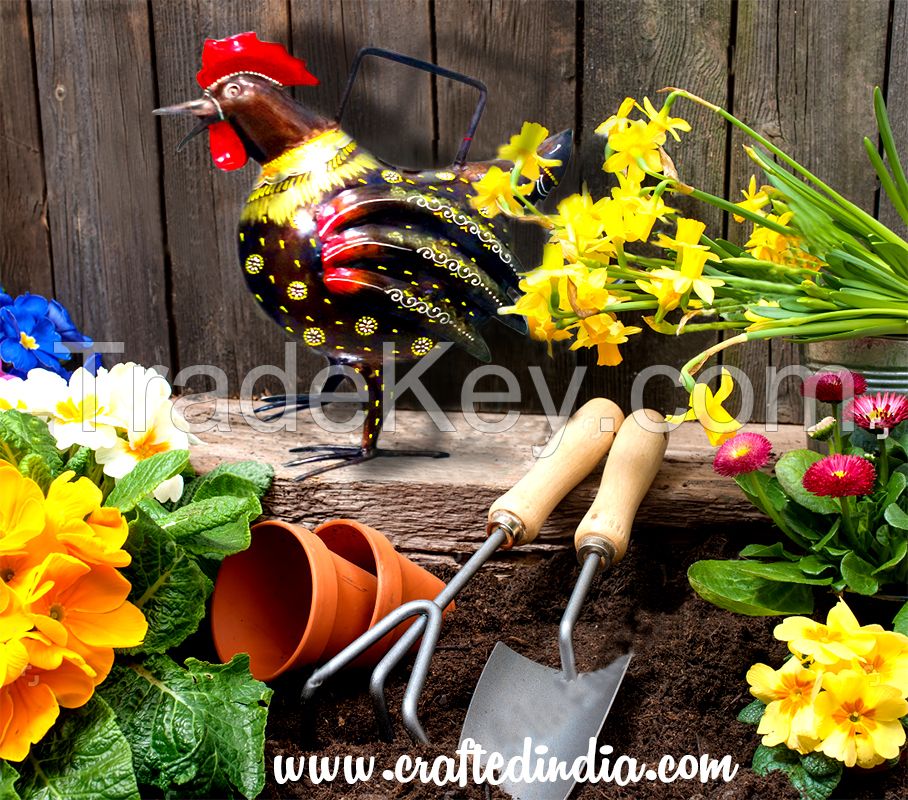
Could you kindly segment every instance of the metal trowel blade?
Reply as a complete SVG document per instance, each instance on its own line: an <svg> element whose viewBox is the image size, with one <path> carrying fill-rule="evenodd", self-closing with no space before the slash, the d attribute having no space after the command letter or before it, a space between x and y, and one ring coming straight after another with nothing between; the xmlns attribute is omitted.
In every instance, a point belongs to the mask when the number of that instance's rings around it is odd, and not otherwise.
<svg viewBox="0 0 908 800"><path fill-rule="evenodd" d="M576 680L566 681L562 672L533 662L500 642L495 647L482 673L471 701L461 733L461 745L470 738L487 752L500 753L506 765L510 759L524 755L528 736L531 741L529 753L531 763L539 759L547 764L552 757L566 763L568 769L578 757L588 755L591 739L597 738L626 672L631 655L621 656L601 670L579 674ZM518 800L566 800L576 782L573 776L552 781L504 781L499 786ZM534 750L544 745L548 748L543 756ZM480 758L484 766L487 761L487 755Z"/></svg>

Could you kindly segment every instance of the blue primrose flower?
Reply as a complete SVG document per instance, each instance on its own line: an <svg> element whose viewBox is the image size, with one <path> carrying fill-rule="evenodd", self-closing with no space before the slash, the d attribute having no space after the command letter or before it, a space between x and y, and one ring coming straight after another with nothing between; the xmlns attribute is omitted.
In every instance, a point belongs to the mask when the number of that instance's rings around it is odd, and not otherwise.
<svg viewBox="0 0 908 800"><path fill-rule="evenodd" d="M72 359L71 350L91 348L92 340L79 331L65 308L55 300L48 300L40 295L24 294L14 299L0 290L0 361L10 366L7 373L24 378L31 369L44 368L68 378L71 373L61 364ZM89 360L88 368L96 368L99 360L95 357Z"/></svg>

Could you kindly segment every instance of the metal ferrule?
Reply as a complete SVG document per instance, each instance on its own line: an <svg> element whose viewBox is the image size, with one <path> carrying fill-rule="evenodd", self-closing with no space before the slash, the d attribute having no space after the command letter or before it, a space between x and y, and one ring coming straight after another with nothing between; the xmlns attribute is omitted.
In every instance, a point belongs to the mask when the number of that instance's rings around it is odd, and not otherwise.
<svg viewBox="0 0 908 800"><path fill-rule="evenodd" d="M502 549L509 549L524 542L528 534L523 521L515 515L505 510L496 510L490 516L487 528L487 535L491 536L497 531L503 532L506 537L505 542L501 545Z"/></svg>
<svg viewBox="0 0 908 800"><path fill-rule="evenodd" d="M582 543L577 552L578 560L581 564L585 563L587 556L594 554L599 556L601 563L600 569L604 570L609 568L612 564L617 554L616 548L609 540L598 536L588 536Z"/></svg>

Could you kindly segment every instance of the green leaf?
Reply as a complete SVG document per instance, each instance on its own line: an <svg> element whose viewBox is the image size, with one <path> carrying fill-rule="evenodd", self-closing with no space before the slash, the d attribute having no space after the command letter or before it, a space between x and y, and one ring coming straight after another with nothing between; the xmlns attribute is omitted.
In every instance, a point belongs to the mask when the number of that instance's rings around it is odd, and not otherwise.
<svg viewBox="0 0 908 800"><path fill-rule="evenodd" d="M748 545L739 552L739 556L743 558L783 558L792 561L797 561L799 557L785 550L781 542L777 542L770 545L754 544Z"/></svg>
<svg viewBox="0 0 908 800"><path fill-rule="evenodd" d="M803 557L799 560L798 565L799 569L806 574L811 575L819 575L828 569L835 567L816 554Z"/></svg>
<svg viewBox="0 0 908 800"><path fill-rule="evenodd" d="M141 512L139 518L131 523L126 549L132 556L132 563L123 572L133 585L129 599L145 614L149 627L143 644L126 652L162 653L179 644L196 631L206 612L205 604L213 585L192 558L157 525Z"/></svg>
<svg viewBox="0 0 908 800"><path fill-rule="evenodd" d="M46 494L53 478L50 468L42 456L36 453L28 453L19 463L19 470L22 475L32 480L39 485L42 491Z"/></svg>
<svg viewBox="0 0 908 800"><path fill-rule="evenodd" d="M227 555L246 549L250 542L249 524L261 514L261 505L256 495L240 497L224 496L193 502L176 510L158 521L159 525L177 542L194 554L222 558Z"/></svg>
<svg viewBox="0 0 908 800"><path fill-rule="evenodd" d="M873 595L879 590L879 582L873 575L874 567L853 552L848 552L841 561L841 574L847 585L854 592L865 595Z"/></svg>
<svg viewBox="0 0 908 800"><path fill-rule="evenodd" d="M5 760L0 760L0 797L3 800L22 800L21 796L16 789L15 785L21 775Z"/></svg>
<svg viewBox="0 0 908 800"><path fill-rule="evenodd" d="M820 778L836 774L841 774L842 766L841 762L821 752L813 752L802 756L801 755L800 760L802 765L808 774L816 778Z"/></svg>
<svg viewBox="0 0 908 800"><path fill-rule="evenodd" d="M99 690L111 706L132 749L138 783L158 787L178 796L219 797L240 795L255 798L264 788L264 746L267 709L273 691L250 676L248 655L236 655L227 665L209 664L190 658L182 668L166 655L152 655L140 663L127 666L117 664Z"/></svg>
<svg viewBox="0 0 908 800"><path fill-rule="evenodd" d="M908 602L906 602L896 614L893 620L893 630L908 636Z"/></svg>
<svg viewBox="0 0 908 800"><path fill-rule="evenodd" d="M759 508L769 515L769 510L763 508L762 500L751 491L750 481L755 481L759 483L769 502L775 510L780 511L788 505L788 498L775 478L763 472L757 471L744 475L735 477L735 481L748 498L752 504Z"/></svg>
<svg viewBox="0 0 908 800"><path fill-rule="evenodd" d="M110 707L96 694L88 704L79 709L65 712L22 764L22 773L17 789L25 800L98 800L139 800L139 794L130 746L120 729Z"/></svg>
<svg viewBox="0 0 908 800"><path fill-rule="evenodd" d="M886 508L884 514L884 518L889 525L903 531L908 531L908 513L902 510L897 503L890 503Z"/></svg>
<svg viewBox="0 0 908 800"><path fill-rule="evenodd" d="M83 446L78 448L65 464L64 471L74 471L77 477L82 477L86 476L94 464L94 453L90 448Z"/></svg>
<svg viewBox="0 0 908 800"><path fill-rule="evenodd" d="M757 725L760 721L766 708L766 704L758 699L755 699L742 709L737 716L737 720L743 723L751 725Z"/></svg>
<svg viewBox="0 0 908 800"><path fill-rule="evenodd" d="M719 607L737 613L754 616L805 614L813 611L813 594L804 581L828 584L829 580L815 581L808 579L792 564L783 565L791 568L791 574L796 573L802 580L785 582L780 580L779 574L770 579L754 568L770 566L748 561L712 561L696 561L688 570L688 578L692 587L702 598Z"/></svg>
<svg viewBox="0 0 908 800"><path fill-rule="evenodd" d="M225 476L231 476L251 483L255 488L257 494L260 498L265 495L269 489L274 477L274 469L270 464L254 461L241 461L221 464L210 472L193 482L194 486L193 492L203 489L210 484L218 481ZM216 496L211 490L206 490L207 494L200 498Z"/></svg>
<svg viewBox="0 0 908 800"><path fill-rule="evenodd" d="M825 497L820 497L811 493L804 488L802 482L806 470L814 463L821 460L822 456L812 451L804 449L790 451L784 454L777 463L775 469L775 474L786 494L800 505L816 513L827 514L839 513L840 509L839 505L833 498Z"/></svg>
<svg viewBox="0 0 908 800"><path fill-rule="evenodd" d="M149 495L163 482L182 472L189 462L189 452L185 450L175 450L157 454L138 463L134 469L119 481L105 502L105 506L115 507L124 513L131 511L141 500Z"/></svg>
<svg viewBox="0 0 908 800"><path fill-rule="evenodd" d="M908 538L900 538L892 549L892 554L890 558L882 564L873 570L873 575L876 576L896 566L903 561L908 553Z"/></svg>
<svg viewBox="0 0 908 800"><path fill-rule="evenodd" d="M886 490L886 498L887 504L896 502L904 492L908 483L908 479L902 472L895 472L890 477Z"/></svg>
<svg viewBox="0 0 908 800"><path fill-rule="evenodd" d="M752 764L755 772L760 775L766 775L773 771L779 770L785 773L792 784L804 800L827 800L840 782L842 775L842 762L834 762L839 766L821 775L812 774L806 767L803 758L796 752L789 749L783 744L770 748L760 744L755 751ZM814 770L824 771L830 765L824 764L821 768L819 759L811 759L809 763Z"/></svg>
<svg viewBox="0 0 908 800"><path fill-rule="evenodd" d="M30 454L36 454L46 462L52 476L56 477L62 471L63 463L60 453L46 423L38 418L16 410L0 411L0 458L17 464Z"/></svg>

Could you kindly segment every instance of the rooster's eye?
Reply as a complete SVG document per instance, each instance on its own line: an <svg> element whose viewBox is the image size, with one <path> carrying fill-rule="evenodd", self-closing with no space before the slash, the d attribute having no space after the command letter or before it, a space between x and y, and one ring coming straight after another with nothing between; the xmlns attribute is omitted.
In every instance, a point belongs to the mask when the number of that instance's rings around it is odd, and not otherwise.
<svg viewBox="0 0 908 800"><path fill-rule="evenodd" d="M236 98L241 94L242 90L240 86L236 83L230 83L225 86L224 93L227 98Z"/></svg>

